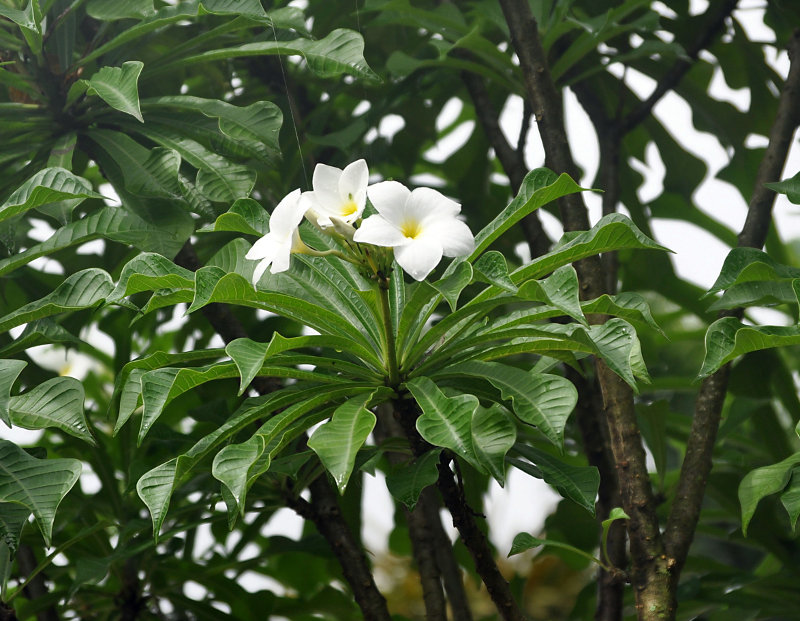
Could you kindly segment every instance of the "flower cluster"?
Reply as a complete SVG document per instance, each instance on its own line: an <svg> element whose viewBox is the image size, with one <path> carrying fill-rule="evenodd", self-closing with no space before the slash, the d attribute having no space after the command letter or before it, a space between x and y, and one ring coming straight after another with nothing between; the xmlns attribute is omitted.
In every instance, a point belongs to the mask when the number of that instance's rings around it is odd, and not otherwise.
<svg viewBox="0 0 800 621"><path fill-rule="evenodd" d="M286 196L273 211L268 234L257 241L247 254L245 258L260 261L254 272L254 282L258 281L269 266L272 274L288 270L291 253L321 254L310 248L300 238L298 227L304 217L322 231L341 239L346 247L355 251L343 257L358 263L366 256L361 248L364 244L391 249L398 264L416 280L421 281L437 266L443 256L454 257L469 255L474 248L474 238L468 226L458 218L461 206L433 189L422 187L410 190L396 181L385 181L368 186L368 169L364 159L349 164L344 170L322 164L316 166L312 179L313 191L302 192L298 189ZM377 213L366 218L361 218L367 203L367 196Z"/></svg>

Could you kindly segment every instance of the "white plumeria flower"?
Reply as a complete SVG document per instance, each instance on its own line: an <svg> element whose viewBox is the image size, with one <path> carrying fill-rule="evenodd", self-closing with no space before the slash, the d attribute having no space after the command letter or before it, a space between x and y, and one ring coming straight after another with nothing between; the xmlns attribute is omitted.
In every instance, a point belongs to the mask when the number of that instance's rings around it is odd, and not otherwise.
<svg viewBox="0 0 800 621"><path fill-rule="evenodd" d="M255 268L252 282L256 284L269 266L272 274L285 271L290 267L290 254L309 250L300 237L298 227L309 207L309 203L302 194L300 189L296 189L285 197L274 209L269 221L269 232L255 243L245 256L249 260L261 260Z"/></svg>
<svg viewBox="0 0 800 621"><path fill-rule="evenodd" d="M333 226L332 219L337 219L347 224L354 222L361 217L366 204L367 188L369 174L366 162L361 159L346 166L344 170L323 164L316 164L312 180L313 190L303 194L311 204L306 216L321 229Z"/></svg>
<svg viewBox="0 0 800 621"><path fill-rule="evenodd" d="M421 281L434 269L443 256L454 257L471 254L475 246L474 238L468 226L457 217L460 212L460 205L431 188L417 188L411 191L399 182L387 181L370 186L368 190L369 198L378 213L365 219L354 235L354 241L382 246L392 247L398 264L416 280Z"/></svg>

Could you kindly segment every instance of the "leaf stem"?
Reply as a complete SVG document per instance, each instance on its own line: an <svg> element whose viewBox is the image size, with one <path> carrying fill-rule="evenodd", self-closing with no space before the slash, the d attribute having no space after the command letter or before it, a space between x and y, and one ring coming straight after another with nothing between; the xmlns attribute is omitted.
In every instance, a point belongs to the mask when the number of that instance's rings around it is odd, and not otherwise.
<svg viewBox="0 0 800 621"><path fill-rule="evenodd" d="M400 377L398 368L395 336L391 318L391 313L388 295L389 283L388 277L377 281L376 287L379 300L379 308L383 324L384 348L383 354L385 367L388 374L388 380L389 386L396 388L400 383Z"/></svg>

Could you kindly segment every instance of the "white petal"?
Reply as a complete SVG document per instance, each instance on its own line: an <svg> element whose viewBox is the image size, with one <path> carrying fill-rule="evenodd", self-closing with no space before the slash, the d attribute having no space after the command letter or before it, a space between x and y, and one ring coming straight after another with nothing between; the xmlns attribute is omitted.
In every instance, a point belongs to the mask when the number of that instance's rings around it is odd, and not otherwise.
<svg viewBox="0 0 800 621"><path fill-rule="evenodd" d="M420 239L416 239L411 243L401 247L395 248L394 254L399 265L417 281L424 280L427 276L436 266L442 258L442 249L439 245Z"/></svg>
<svg viewBox="0 0 800 621"><path fill-rule="evenodd" d="M444 218L446 219L453 218L460 213L460 205L432 188L421 187L413 190L407 202L407 211L410 216L423 223Z"/></svg>
<svg viewBox="0 0 800 621"><path fill-rule="evenodd" d="M269 233L264 236L255 242L253 246L248 251L245 256L246 259L255 260L271 257L274 253L274 248L277 241L276 237L273 233Z"/></svg>
<svg viewBox="0 0 800 621"><path fill-rule="evenodd" d="M289 236L302 220L305 213L310 206L310 202L306 199L298 188L282 199L278 205L274 209L270 219L270 231L281 236Z"/></svg>
<svg viewBox="0 0 800 621"><path fill-rule="evenodd" d="M339 182L339 195L345 201L351 197L358 207L358 216L362 213L365 205L369 173L365 160L361 159L346 166L342 173Z"/></svg>
<svg viewBox="0 0 800 621"><path fill-rule="evenodd" d="M252 283L256 286L257 284L272 261L268 260L261 260L256 266L254 270Z"/></svg>
<svg viewBox="0 0 800 621"><path fill-rule="evenodd" d="M289 243L282 246L275 256L269 271L274 274L285 271L289 268L291 251L291 240Z"/></svg>
<svg viewBox="0 0 800 621"><path fill-rule="evenodd" d="M338 195L339 186L339 182L343 171L338 168L324 164L318 163L315 168L312 179L312 183L314 191L318 192Z"/></svg>
<svg viewBox="0 0 800 621"><path fill-rule="evenodd" d="M370 200L378 212L385 218L397 226L401 226L405 216L405 204L411 193L405 186L398 182L394 181L383 181L368 187L367 192Z"/></svg>
<svg viewBox="0 0 800 621"><path fill-rule="evenodd" d="M393 247L408 244L411 240L405 237L399 229L381 215L372 215L364 220L353 236L354 241L360 243L367 243L379 246Z"/></svg>
<svg viewBox="0 0 800 621"><path fill-rule="evenodd" d="M443 218L425 224L424 233L419 238L433 241L442 247L444 255L450 257L468 256L475 248L475 240L469 227L462 221L455 218Z"/></svg>

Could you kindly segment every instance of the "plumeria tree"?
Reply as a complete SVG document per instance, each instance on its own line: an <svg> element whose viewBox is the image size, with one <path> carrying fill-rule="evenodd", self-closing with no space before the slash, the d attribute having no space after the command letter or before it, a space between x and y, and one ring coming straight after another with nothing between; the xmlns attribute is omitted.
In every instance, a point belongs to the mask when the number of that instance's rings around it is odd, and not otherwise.
<svg viewBox="0 0 800 621"><path fill-rule="evenodd" d="M0 496L0 619L455 619L792 618L796 609L799 402L795 380L798 296L796 249L772 223L775 198L798 202L798 178L783 170L799 120L797 6L776 1L761 8L762 40L748 30L753 15L724 0L698 11L687 3L385 0L275 3L256 0L0 0L0 421ZM728 246L715 283L705 289L675 271L657 233L664 218L700 228ZM496 526L484 517L487 493L521 476L543 480L560 498L540 531L533 521L539 499L518 499L513 512L531 517L509 547L496 547ZM657 109L668 95L692 112L694 124L724 145L724 166L707 176L708 164ZM364 485L381 473L394 517L388 556L363 544L364 519L378 508ZM707 214L701 195L706 176L730 182L747 212L740 230ZM580 171L586 143L567 138L575 109L584 110L600 162L595 172ZM79 378L62 375L36 351L41 346L89 360ZM750 94L749 111L719 98L714 75ZM305 522L295 538L272 533L273 519L288 509ZM666 167L660 189L646 201L639 187L655 159Z"/></svg>

